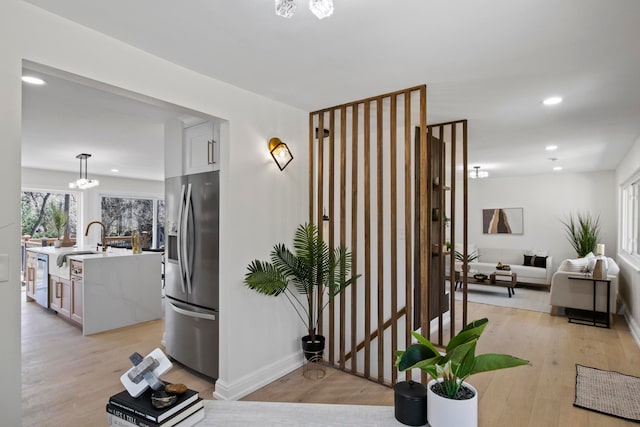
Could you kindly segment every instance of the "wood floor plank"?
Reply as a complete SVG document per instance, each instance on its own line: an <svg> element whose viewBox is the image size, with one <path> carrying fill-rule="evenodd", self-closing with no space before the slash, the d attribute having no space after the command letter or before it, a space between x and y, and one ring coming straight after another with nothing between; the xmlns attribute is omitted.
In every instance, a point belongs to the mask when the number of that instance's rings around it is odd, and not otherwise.
<svg viewBox="0 0 640 427"><path fill-rule="evenodd" d="M488 305L469 303L469 320L488 317L490 322L478 344L478 353L495 352L517 355L532 361L529 366L475 375L468 380L479 390L479 427L534 426L625 427L637 424L573 407L575 388L575 363L640 376L640 352L623 318L618 317L612 330L567 323L566 317ZM34 303L26 303L22 296L22 376L23 426L70 427L106 425L104 407L110 395L123 390L118 377L129 368L128 356L135 351L145 354L159 346L163 329L162 321L153 321L110 332L84 337L78 328L50 314ZM328 367L324 379L311 380L304 377L300 368L251 394L245 400L323 403L393 405L393 389ZM200 392L203 398L212 400L213 384L176 365L163 379L184 383Z"/></svg>

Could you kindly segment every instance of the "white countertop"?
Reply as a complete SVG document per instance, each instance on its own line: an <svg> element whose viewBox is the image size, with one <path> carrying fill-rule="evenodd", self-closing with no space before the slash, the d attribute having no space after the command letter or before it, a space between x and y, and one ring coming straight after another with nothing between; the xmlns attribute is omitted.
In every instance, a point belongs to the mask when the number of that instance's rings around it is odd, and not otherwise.
<svg viewBox="0 0 640 427"><path fill-rule="evenodd" d="M204 400L205 419L198 423L198 427L211 427L215 426L236 427L249 427L253 426L270 427L363 427L397 427L405 425L396 420L393 406L348 405L326 404L291 403L236 401Z"/></svg>
<svg viewBox="0 0 640 427"><path fill-rule="evenodd" d="M100 250L96 251L94 247L86 247L82 248L70 247L66 247L56 248L52 246L47 246L43 247L32 247L25 249L29 251L51 255L68 255L73 258L82 260L99 258L107 256L111 257L132 256L134 255L131 249L117 248L113 248L109 247L107 251L103 252ZM157 254L162 252L146 251L142 251L139 255ZM77 252L93 252L90 254L86 254L72 255ZM55 261L53 258L49 261Z"/></svg>

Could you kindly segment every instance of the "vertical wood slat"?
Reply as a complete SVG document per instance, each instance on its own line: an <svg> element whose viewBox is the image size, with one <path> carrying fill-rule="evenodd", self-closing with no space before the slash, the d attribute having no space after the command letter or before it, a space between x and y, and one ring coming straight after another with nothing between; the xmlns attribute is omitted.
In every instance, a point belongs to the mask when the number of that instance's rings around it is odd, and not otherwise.
<svg viewBox="0 0 640 427"><path fill-rule="evenodd" d="M429 286L428 280L430 265L430 255L431 227L427 227L427 221L430 221L430 217L426 213L430 212L431 204L430 197L425 197L429 194L427 191L431 169L427 158L426 123L426 88L421 88L420 93L420 161L420 173L419 182L421 198L421 202L419 207L420 215L419 225L420 235L420 269L419 278L421 294L421 330L423 335L427 337L431 337L430 318L430 309ZM422 382L427 383L427 375L424 371L422 374Z"/></svg>
<svg viewBox="0 0 640 427"><path fill-rule="evenodd" d="M318 141L318 169L317 178L318 182L317 187L317 200L316 215L319 238L323 240L322 211L324 203L323 197L324 195L324 113L319 115L318 122L318 130L316 133L316 137ZM320 286L318 286L317 293L317 306L321 307L323 303L323 297ZM323 334L323 320L321 315L317 320L317 333ZM319 270L317 280L320 281L321 272Z"/></svg>
<svg viewBox="0 0 640 427"><path fill-rule="evenodd" d="M383 226L384 216L384 190L383 173L384 169L383 148L383 111L382 98L378 98L377 102L376 121L377 153L377 194L376 198L377 206L377 290L377 317L378 335L377 340L378 344L377 349L378 381L383 382L384 380L384 307L384 230Z"/></svg>
<svg viewBox="0 0 640 427"><path fill-rule="evenodd" d="M421 139L419 126L416 126L414 137L414 178L413 176L414 188L413 192L414 198L414 202L413 211L414 221L413 235L414 249L413 268L414 272L413 283L413 299L414 303L413 324L412 331L421 328L423 320L422 317L423 310L422 295L422 286L420 280L420 266L422 262L421 249L422 240L420 237L420 218L422 199L422 195L420 192L420 181L421 171L423 167L420 163L420 154L424 147L421 147L420 141Z"/></svg>
<svg viewBox="0 0 640 427"><path fill-rule="evenodd" d="M444 275L444 266L443 259L440 255L438 258L438 265L431 267L439 269L438 276L440 279L437 284L438 290L438 342L443 346L443 321L446 301L444 297L445 293L445 284L443 279ZM438 208L444 206L444 187L445 159L444 152L445 148L444 125L439 126L439 142L437 152L439 156L437 160L439 164L438 170L440 186L438 194ZM441 253L443 246L444 221L440 220L444 217L445 212L438 212L440 217L438 235L438 252Z"/></svg>
<svg viewBox="0 0 640 427"><path fill-rule="evenodd" d="M347 247L346 240L346 125L346 108L344 105L340 110L340 192L339 196L340 202L340 231L339 236L340 246ZM340 368L345 369L346 325L346 293L343 292L340 296L340 302L339 325L340 330L339 343L339 354ZM344 273L344 263L340 268ZM340 279L344 279L343 275Z"/></svg>
<svg viewBox="0 0 640 427"><path fill-rule="evenodd" d="M354 103L352 107L352 178L351 201L352 206L351 213L351 240L352 262L352 274L356 274L357 270L358 247L358 139L359 119L358 104ZM357 346L357 301L358 293L357 286L351 286L351 350L352 354L351 363L351 372L356 374L358 370L357 355L355 350Z"/></svg>
<svg viewBox="0 0 640 427"><path fill-rule="evenodd" d="M431 335L430 326L428 318L431 314L429 309L427 297L428 280L429 254L429 249L431 233L428 224L428 209L430 205L427 195L428 186L430 174L430 169L428 159L428 146L426 138L426 124L423 119L423 109L422 102L423 94L421 90L420 96L421 100L420 110L420 132L419 136L420 146L419 159L420 169L418 178L419 182L420 204L418 207L420 217L418 225L419 229L420 251L420 263L419 280L421 291L421 327L424 335L428 337Z"/></svg>
<svg viewBox="0 0 640 427"><path fill-rule="evenodd" d="M463 122L463 193L463 224L468 224L468 165L467 142L467 122L465 119ZM463 316L463 323L462 321L463 328L467 323L467 301L468 293L466 280L463 284L463 298L462 302ZM468 243L468 227L465 226L463 230L463 243L465 249Z"/></svg>
<svg viewBox="0 0 640 427"><path fill-rule="evenodd" d="M309 132L308 136L309 140L309 144L308 148L309 154L309 162L308 166L309 170L309 212L309 223L312 224L313 223L314 207L314 168L315 164L314 155L315 146L314 148L313 128L314 116L310 114L309 119Z"/></svg>
<svg viewBox="0 0 640 427"><path fill-rule="evenodd" d="M335 167L335 110L329 112L329 178L329 186L328 201L329 207L328 214L329 218L328 243L329 250L332 251L335 246L334 237L334 225L335 221L334 212ZM335 359L335 302L333 297L329 301L329 362L334 365ZM324 214L320 222L324 230ZM319 131L324 133L323 128Z"/></svg>
<svg viewBox="0 0 640 427"><path fill-rule="evenodd" d="M413 314L412 293L412 285L413 281L412 266L412 246L411 242L412 230L412 215L411 202L412 198L411 175L412 164L411 147L411 96L410 92L404 92L404 162L405 172L404 176L405 182L405 278L405 293L406 303L405 326L405 349L411 344L412 318ZM412 380L411 370L406 371L406 380Z"/></svg>
<svg viewBox="0 0 640 427"><path fill-rule="evenodd" d="M456 134L457 125L452 126L450 149L450 178L449 185L450 189L449 198L449 206L450 218L449 225L451 234L450 241L452 245L449 256L449 284L455 284L455 249L454 242L455 231L456 205L455 201L456 177L457 133ZM455 285L450 292L450 339L454 337L456 329L455 324L456 313L455 300Z"/></svg>
<svg viewBox="0 0 640 427"><path fill-rule="evenodd" d="M396 194L397 188L396 140L397 134L397 95L391 96L390 115L390 152L389 156L390 166L390 249L390 261L391 311L392 315L391 320L391 347L389 356L391 361L395 361L395 356L398 345L398 319L397 312L398 310L397 279L397 198ZM392 368L392 384L395 384L397 380L397 370Z"/></svg>
<svg viewBox="0 0 640 427"><path fill-rule="evenodd" d="M370 185L370 100L364 103L364 190L364 258L365 265L364 272L365 290L364 315L365 335L364 339L365 343L364 353L364 374L365 378L370 378L370 367L371 351L370 347L371 337L371 270L370 231L371 223L370 212L371 208Z"/></svg>

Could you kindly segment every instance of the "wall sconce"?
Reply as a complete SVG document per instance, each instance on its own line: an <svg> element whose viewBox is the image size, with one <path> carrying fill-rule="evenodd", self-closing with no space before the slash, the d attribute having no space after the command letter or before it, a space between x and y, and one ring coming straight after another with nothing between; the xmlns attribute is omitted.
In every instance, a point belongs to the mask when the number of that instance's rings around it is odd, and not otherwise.
<svg viewBox="0 0 640 427"><path fill-rule="evenodd" d="M269 140L269 150L273 158L281 171L294 159L291 153L286 144L276 137L274 137Z"/></svg>

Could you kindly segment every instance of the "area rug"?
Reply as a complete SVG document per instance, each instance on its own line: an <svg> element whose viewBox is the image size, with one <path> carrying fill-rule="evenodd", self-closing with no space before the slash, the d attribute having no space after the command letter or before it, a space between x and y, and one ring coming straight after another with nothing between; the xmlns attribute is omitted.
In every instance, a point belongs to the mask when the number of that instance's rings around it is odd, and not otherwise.
<svg viewBox="0 0 640 427"><path fill-rule="evenodd" d="M516 286L514 295L509 299L506 287L498 286L475 284L468 284L468 290L467 297L469 302L494 305L498 306L550 313L549 296L549 292L545 289L537 289L520 287ZM456 300L462 300L462 292L459 288L456 292Z"/></svg>
<svg viewBox="0 0 640 427"><path fill-rule="evenodd" d="M576 364L576 395L574 406L636 422L640 422L640 378L611 371L597 369Z"/></svg>

